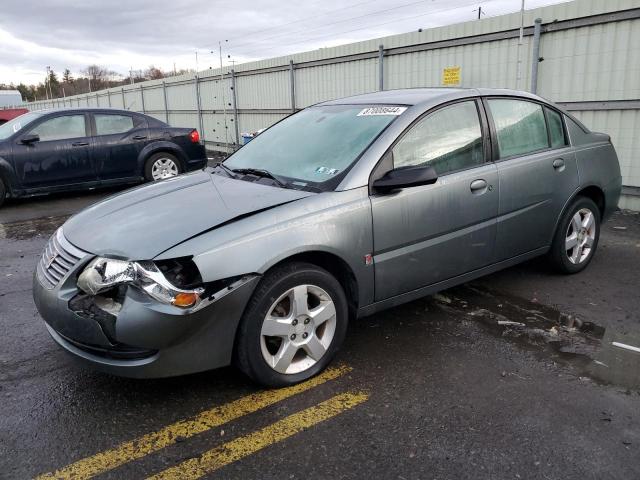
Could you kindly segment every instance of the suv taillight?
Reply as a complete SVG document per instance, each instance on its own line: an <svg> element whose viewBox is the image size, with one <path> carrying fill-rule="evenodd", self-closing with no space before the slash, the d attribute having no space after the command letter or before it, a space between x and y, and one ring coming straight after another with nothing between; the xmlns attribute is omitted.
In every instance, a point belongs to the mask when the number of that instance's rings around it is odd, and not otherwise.
<svg viewBox="0 0 640 480"><path fill-rule="evenodd" d="M194 143L199 143L200 139L200 136L197 130L193 129L189 135L189 136L193 144Z"/></svg>

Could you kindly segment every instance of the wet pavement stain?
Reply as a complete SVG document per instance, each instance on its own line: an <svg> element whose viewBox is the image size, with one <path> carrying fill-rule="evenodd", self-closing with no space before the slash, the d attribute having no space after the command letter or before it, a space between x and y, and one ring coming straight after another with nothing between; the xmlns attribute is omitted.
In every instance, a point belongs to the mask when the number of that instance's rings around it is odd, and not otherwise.
<svg viewBox="0 0 640 480"><path fill-rule="evenodd" d="M48 237L61 225L65 222L69 215L59 216L44 217L36 219L19 222L5 223L0 223L0 240L6 239L15 241L24 240L45 236Z"/></svg>
<svg viewBox="0 0 640 480"><path fill-rule="evenodd" d="M558 310L552 307L500 292L495 292L470 284L453 288L431 297L436 307L453 316L479 322L494 334L546 355L550 353L558 361L575 365L582 374L602 384L615 385L640 392L640 351L635 350L640 344L640 334L605 328L592 322L584 321L576 315Z"/></svg>

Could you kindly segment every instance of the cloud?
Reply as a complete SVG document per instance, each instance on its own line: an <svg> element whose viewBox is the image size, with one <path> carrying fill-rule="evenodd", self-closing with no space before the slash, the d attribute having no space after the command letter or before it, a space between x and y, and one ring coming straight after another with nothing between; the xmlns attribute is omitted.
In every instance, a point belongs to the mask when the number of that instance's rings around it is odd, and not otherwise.
<svg viewBox="0 0 640 480"><path fill-rule="evenodd" d="M127 76L131 67L138 71L152 64L164 69L179 68L194 68L197 49L200 69L219 65L217 51L218 41L224 41L224 55L231 55L236 62L282 55L439 25L472 20L479 2L490 15L519 9L520 0L380 0L376 1L350 0L312 0L304 2L273 0L254 0L250 2L233 2L197 0L86 0L82 2L66 0L32 0L27 7L24 0L3 0L0 22L0 82L42 82L46 66L50 65L57 73L68 67L76 75L89 64L96 63ZM528 8L546 0L527 0Z"/></svg>

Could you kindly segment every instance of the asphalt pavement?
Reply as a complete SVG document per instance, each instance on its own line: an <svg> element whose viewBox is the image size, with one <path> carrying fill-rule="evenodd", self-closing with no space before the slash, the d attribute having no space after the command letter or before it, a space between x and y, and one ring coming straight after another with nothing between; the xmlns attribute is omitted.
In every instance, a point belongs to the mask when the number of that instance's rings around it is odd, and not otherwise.
<svg viewBox="0 0 640 480"><path fill-rule="evenodd" d="M0 214L0 478L23 479L45 474L44 478L157 478L294 479L357 478L438 479L459 478L528 479L640 479L640 354L623 346L640 346L640 299L637 273L640 269L640 215L620 212L604 225L598 252L587 270L575 276L557 276L539 259L352 323L345 343L332 368L316 379L289 389L262 391L232 367L178 378L140 381L109 376L78 367L49 337L30 297L32 273L48 236L73 212L115 191L104 191L7 202Z"/></svg>

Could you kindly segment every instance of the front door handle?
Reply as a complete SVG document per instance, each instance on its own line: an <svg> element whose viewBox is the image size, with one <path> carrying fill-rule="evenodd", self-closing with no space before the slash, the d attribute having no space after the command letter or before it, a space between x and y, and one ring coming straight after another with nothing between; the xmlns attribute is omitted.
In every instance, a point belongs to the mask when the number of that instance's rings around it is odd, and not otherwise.
<svg viewBox="0 0 640 480"><path fill-rule="evenodd" d="M147 138L146 136L137 135L132 137L135 140L143 140Z"/></svg>
<svg viewBox="0 0 640 480"><path fill-rule="evenodd" d="M562 158L558 158L554 160L552 165L555 170L560 171L564 170L565 164L564 160Z"/></svg>
<svg viewBox="0 0 640 480"><path fill-rule="evenodd" d="M77 141L79 142L74 142L73 141L72 146L76 147L81 146L87 146L90 144L87 142Z"/></svg>
<svg viewBox="0 0 640 480"><path fill-rule="evenodd" d="M477 179L473 181L472 181L470 185L470 189L473 194L480 194L484 193L487 189L487 182L483 179Z"/></svg>

